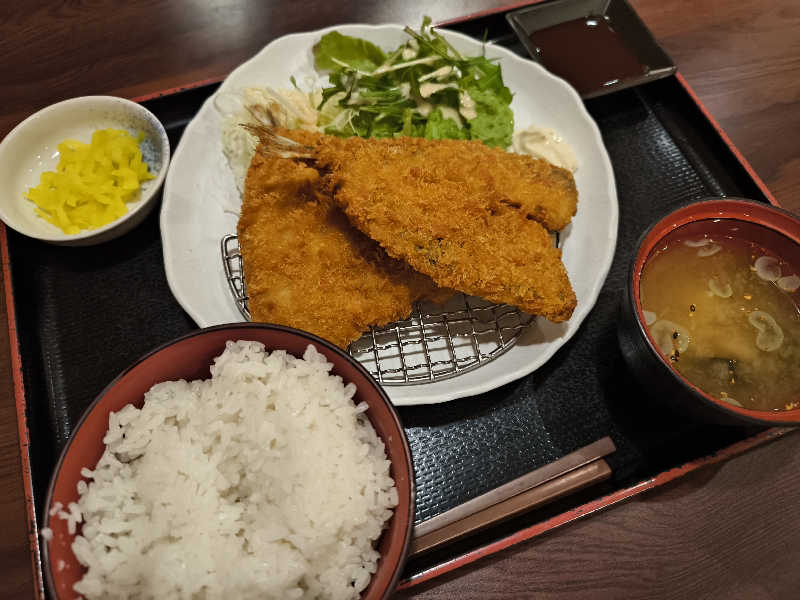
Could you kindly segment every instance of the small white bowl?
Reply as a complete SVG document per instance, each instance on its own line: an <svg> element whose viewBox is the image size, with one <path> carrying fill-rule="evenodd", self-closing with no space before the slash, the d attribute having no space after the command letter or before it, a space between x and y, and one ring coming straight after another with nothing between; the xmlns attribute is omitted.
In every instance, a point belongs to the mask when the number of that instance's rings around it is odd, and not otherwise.
<svg viewBox="0 0 800 600"><path fill-rule="evenodd" d="M55 244L78 246L92 245L112 239L126 233L141 222L156 204L157 194L164 180L170 157L170 147L164 127L152 113L139 104L122 98L109 96L84 96L56 103L37 112L16 126L0 143L0 219L21 234ZM34 213L34 203L25 198L26 190L39 184L41 172L55 170L59 157L56 145L69 138L89 143L94 130L112 128L127 130L136 137L141 130L146 136L140 145L143 157L155 178L142 183L139 200L128 203L128 212L117 220L96 229L84 230L76 234L67 234Z"/></svg>

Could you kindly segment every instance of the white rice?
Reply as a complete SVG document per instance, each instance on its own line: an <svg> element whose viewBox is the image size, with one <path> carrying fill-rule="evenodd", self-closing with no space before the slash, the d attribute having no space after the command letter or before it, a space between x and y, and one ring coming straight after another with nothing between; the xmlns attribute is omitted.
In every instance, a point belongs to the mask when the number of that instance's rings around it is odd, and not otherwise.
<svg viewBox="0 0 800 600"><path fill-rule="evenodd" d="M88 599L157 598L207 599L218 598L358 598L375 571L379 554L373 547L398 500L384 446L364 414L368 406L352 402L355 386L329 374L332 365L310 345L301 361L282 351L267 353L259 342L229 342L223 354L215 359L209 380L167 382L155 385L146 395L142 410L129 405L110 417L105 452L93 472L83 471L91 481L79 487L80 501L57 513L70 522L84 523L72 546L76 558L89 570L74 589Z"/></svg>

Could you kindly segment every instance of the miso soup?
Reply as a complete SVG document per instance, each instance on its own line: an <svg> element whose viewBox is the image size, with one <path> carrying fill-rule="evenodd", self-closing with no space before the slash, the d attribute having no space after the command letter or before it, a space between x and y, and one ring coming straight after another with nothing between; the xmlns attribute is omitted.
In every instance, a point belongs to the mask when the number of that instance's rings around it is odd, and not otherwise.
<svg viewBox="0 0 800 600"><path fill-rule="evenodd" d="M713 236L707 234L688 237L675 237L659 247L646 264L640 280L640 297L647 328L662 353L685 378L707 393L737 406L758 410L779 410L796 408L800 394L800 311L798 307L800 276L788 262L756 245L729 235Z"/></svg>

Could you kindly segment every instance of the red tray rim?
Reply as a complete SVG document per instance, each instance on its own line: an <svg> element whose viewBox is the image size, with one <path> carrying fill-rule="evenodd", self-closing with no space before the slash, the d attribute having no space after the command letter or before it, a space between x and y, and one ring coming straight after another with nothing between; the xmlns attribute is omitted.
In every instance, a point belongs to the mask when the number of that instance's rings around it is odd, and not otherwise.
<svg viewBox="0 0 800 600"><path fill-rule="evenodd" d="M702 467L729 459L758 446L781 437L794 428L774 427L735 443L711 455L696 459L647 479L520 530L513 534L470 551L427 569L400 582L398 589L405 589L427 581L517 544L585 517L599 512L646 491L670 482ZM28 535L34 579L34 587L37 600L45 600L38 527L32 481L29 449L30 439L26 416L26 402L11 276L11 267L6 224L0 224L0 247L9 338L11 367L18 428L20 457L28 524ZM773 206L781 206L766 185L699 98L679 70L675 76L763 195ZM547 0L528 0L504 5L439 22L437 26L451 25L539 3ZM221 82L223 78L215 77L187 83L183 85L130 98L133 102L142 102Z"/></svg>

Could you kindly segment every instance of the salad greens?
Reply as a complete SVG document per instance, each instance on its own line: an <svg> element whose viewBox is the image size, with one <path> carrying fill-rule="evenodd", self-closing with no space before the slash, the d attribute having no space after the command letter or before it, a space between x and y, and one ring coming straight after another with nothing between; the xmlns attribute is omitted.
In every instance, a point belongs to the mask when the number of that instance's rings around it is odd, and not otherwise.
<svg viewBox="0 0 800 600"><path fill-rule="evenodd" d="M332 32L323 36L313 49L316 69L329 72L330 87L323 89L318 124L326 133L340 136L389 137L404 135L432 139L478 139L491 146L508 147L511 143L514 121L510 105L513 96L503 82L500 66L484 56L464 57L431 26L431 20L426 16L419 32L404 28L410 37L407 42L388 54L369 41Z"/></svg>

